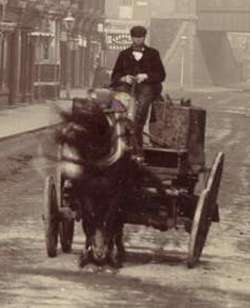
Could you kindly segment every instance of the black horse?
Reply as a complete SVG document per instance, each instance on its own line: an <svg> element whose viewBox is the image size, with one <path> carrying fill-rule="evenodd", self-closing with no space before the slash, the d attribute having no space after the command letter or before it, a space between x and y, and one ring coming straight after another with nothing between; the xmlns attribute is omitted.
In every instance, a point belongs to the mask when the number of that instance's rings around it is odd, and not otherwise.
<svg viewBox="0 0 250 308"><path fill-rule="evenodd" d="M109 263L114 266L120 266L124 253L122 237L123 220L122 213L122 202L128 186L131 185L131 177L128 177L128 169L131 169L131 155L136 156L137 147L133 134L133 126L126 116L126 107L112 98L112 92L104 91L99 98L94 97L93 93L84 99L73 99L73 113L61 113L66 123L57 136L57 140L62 146L62 154L61 167L63 180L62 189L63 199L67 199L71 209L76 212L76 218L82 221L82 226L86 236L86 243L80 258L80 265L83 266L91 260L99 264Z"/></svg>
<svg viewBox="0 0 250 308"><path fill-rule="evenodd" d="M123 236L124 210L128 201L128 196L140 191L140 180L149 175L138 159L142 155L134 134L133 123L127 118L127 108L113 97L111 92L107 90L100 94L94 92L84 99L73 99L73 112L69 114L64 113L65 126L58 134L58 141L62 146L62 156L61 167L63 180L62 189L63 199L68 200L69 206L76 214L76 219L81 220L83 229L86 236L86 243L79 260L79 265L83 266L91 261L101 265L108 264L117 267L121 267L124 254ZM165 191L159 186L160 193L165 196ZM158 185L156 178L156 186Z"/></svg>

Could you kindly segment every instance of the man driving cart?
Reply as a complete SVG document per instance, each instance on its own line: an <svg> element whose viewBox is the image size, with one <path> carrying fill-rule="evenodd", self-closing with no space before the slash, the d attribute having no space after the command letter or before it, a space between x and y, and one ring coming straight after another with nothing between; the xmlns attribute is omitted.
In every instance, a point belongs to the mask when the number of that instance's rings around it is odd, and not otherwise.
<svg viewBox="0 0 250 308"><path fill-rule="evenodd" d="M166 75L165 70L160 57L159 52L155 49L146 45L145 40L147 32L146 28L142 26L134 26L130 31L132 43L130 47L120 52L112 72L111 79L111 83L112 87L120 91L124 91L130 93L134 84L133 94L138 103L135 116L135 133L140 147L142 147L143 141L143 129L146 122L150 106L155 99L160 95L162 88L161 84L165 79Z"/></svg>

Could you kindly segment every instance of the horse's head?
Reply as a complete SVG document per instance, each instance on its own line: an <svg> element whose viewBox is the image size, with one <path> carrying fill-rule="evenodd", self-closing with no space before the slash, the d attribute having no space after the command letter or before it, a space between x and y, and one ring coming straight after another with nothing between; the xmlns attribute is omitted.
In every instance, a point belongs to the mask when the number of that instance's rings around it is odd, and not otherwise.
<svg viewBox="0 0 250 308"><path fill-rule="evenodd" d="M60 158L60 168L65 177L76 179L83 176L86 165L92 164L106 156L108 156L112 147L112 133L113 129L110 124L101 105L96 101L90 97L86 97L84 98L77 98L73 99L72 109L71 112L61 112L61 115L64 121L64 125L57 135L57 140L60 145L61 143Z"/></svg>
<svg viewBox="0 0 250 308"><path fill-rule="evenodd" d="M89 164L102 168L108 167L121 158L123 154L132 148L131 135L132 130L130 125L128 125L127 113L128 97L125 93L122 95L115 95L109 90L93 91L85 98L77 98L73 99L73 107L71 113L62 113L65 124L64 128L60 131L58 140L63 145L62 154L62 169L71 176L82 174L82 166ZM123 101L119 100L122 96Z"/></svg>
<svg viewBox="0 0 250 308"><path fill-rule="evenodd" d="M94 160L103 155L107 154L110 148L111 144L111 134L112 134L110 126L101 106L94 101L87 98L82 99L74 99L73 104L72 113L64 113L63 116L66 124L61 132L61 142L69 145L77 150L82 159L88 160Z"/></svg>

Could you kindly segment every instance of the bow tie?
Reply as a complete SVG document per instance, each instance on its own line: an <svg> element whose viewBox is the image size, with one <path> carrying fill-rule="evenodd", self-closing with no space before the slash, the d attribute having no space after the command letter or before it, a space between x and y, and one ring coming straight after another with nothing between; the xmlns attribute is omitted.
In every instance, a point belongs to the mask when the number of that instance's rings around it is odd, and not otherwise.
<svg viewBox="0 0 250 308"><path fill-rule="evenodd" d="M132 46L132 50L135 51L140 52L144 52L145 49L144 46Z"/></svg>

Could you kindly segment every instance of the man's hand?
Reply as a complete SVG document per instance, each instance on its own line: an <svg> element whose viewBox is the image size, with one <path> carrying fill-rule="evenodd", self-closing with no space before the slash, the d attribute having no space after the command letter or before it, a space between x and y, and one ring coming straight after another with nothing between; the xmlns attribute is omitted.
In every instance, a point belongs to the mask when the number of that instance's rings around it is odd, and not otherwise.
<svg viewBox="0 0 250 308"><path fill-rule="evenodd" d="M125 75L127 76L123 76L120 80L123 82L127 83L131 85L132 84L134 80L134 76L130 75Z"/></svg>
<svg viewBox="0 0 250 308"><path fill-rule="evenodd" d="M137 83L140 83L146 80L147 78L148 80L148 75L145 73L140 73L142 74L138 74L137 73L136 78Z"/></svg>

